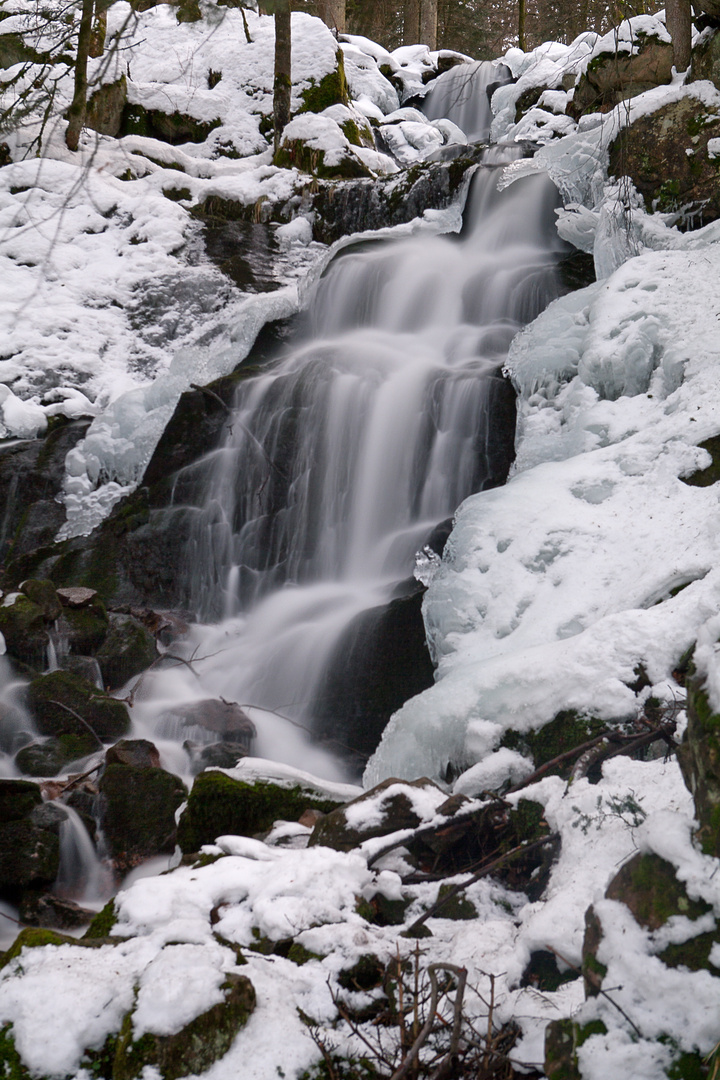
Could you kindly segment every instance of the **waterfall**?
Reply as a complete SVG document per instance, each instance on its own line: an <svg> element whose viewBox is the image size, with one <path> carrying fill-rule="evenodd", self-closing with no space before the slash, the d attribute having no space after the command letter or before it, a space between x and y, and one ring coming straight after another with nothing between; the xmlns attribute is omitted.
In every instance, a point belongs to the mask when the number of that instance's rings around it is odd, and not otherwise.
<svg viewBox="0 0 720 1080"><path fill-rule="evenodd" d="M505 65L479 61L472 64L461 64L444 73L436 79L422 103L423 112L431 119L447 118L459 126L471 141L485 141L489 138L492 116L489 106L489 100L494 89L511 80L510 71Z"/></svg>
<svg viewBox="0 0 720 1080"><path fill-rule="evenodd" d="M84 906L99 907L115 892L112 872L99 859L92 841L78 813L70 806L62 803L62 810L66 816L60 825L60 863L57 877L51 891L58 896L76 901Z"/></svg>
<svg viewBox="0 0 720 1080"><path fill-rule="evenodd" d="M398 595L398 583L412 575L415 555L467 495L504 482L512 455L514 399L500 371L512 337L559 293L555 266L560 246L554 226L555 187L542 176L527 177L499 193L496 168L488 165L477 172L460 237L420 235L400 241L381 239L348 247L333 261L318 284L299 333L272 367L241 382L223 445L177 476L173 502L199 504L183 567L199 617L214 625L195 626L186 650L194 665L156 673L144 685L134 712L139 725L153 738L163 713L179 702L217 696L247 706L258 728L257 753L328 774L332 768L296 729L261 710L272 710L312 729L330 662L363 612L379 609ZM480 89L482 124L490 125L486 93ZM483 86L498 75L493 65L483 65ZM496 417L505 411L504 443Z"/></svg>

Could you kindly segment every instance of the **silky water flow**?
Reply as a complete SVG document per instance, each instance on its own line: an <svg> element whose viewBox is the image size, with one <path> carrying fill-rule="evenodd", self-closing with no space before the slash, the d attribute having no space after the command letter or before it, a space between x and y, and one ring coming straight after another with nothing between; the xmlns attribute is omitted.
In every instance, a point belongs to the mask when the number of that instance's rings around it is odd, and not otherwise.
<svg viewBox="0 0 720 1080"><path fill-rule="evenodd" d="M557 193L549 180L540 176L523 178L500 193L497 167L481 167L476 174L460 237L421 235L398 241L379 240L350 247L334 260L317 286L300 334L270 369L241 382L222 446L177 477L176 502L203 492L181 573L187 574L198 618L182 648L187 664L165 665L147 678L136 699L133 716L177 772L188 772L182 739L210 742L219 736L188 723L187 703L217 697L240 705L257 726L253 755L290 764L331 779L347 778L347 760L308 737L318 733L318 714L329 709L323 695L334 666L353 650L352 628L362 626L362 612L382 610L413 572L416 556L467 495L502 482L510 460L499 461L496 414L500 403L515 405L501 373L511 338L559 292L556 268L560 246L553 224ZM343 715L323 724L343 744ZM335 699L338 712L344 709L342 689Z"/></svg>

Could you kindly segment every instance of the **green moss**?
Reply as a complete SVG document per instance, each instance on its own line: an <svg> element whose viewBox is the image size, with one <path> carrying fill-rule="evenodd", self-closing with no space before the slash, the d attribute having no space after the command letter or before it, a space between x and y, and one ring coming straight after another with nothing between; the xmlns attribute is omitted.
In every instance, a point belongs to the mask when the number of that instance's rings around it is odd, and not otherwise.
<svg viewBox="0 0 720 1080"><path fill-rule="evenodd" d="M536 731L522 733L509 731L505 734L500 745L531 756L538 767L598 735L608 726L597 718L582 715L573 709L561 711L548 723ZM568 771L570 766L559 767L554 771L563 776L563 771Z"/></svg>
<svg viewBox="0 0 720 1080"><path fill-rule="evenodd" d="M0 606L0 631L4 638L9 654L32 666L42 668L45 663L45 656L49 640L46 627L46 621L42 608L24 595L20 594L13 603L7 606Z"/></svg>
<svg viewBox="0 0 720 1080"><path fill-rule="evenodd" d="M117 915L115 909L114 899L111 899L94 917L88 927L83 936L84 939L95 939L104 938L110 936L113 929L117 922Z"/></svg>
<svg viewBox="0 0 720 1080"><path fill-rule="evenodd" d="M322 956L307 949L297 942L293 943L288 951L287 958L300 967L309 961L314 960L322 961Z"/></svg>
<svg viewBox="0 0 720 1080"><path fill-rule="evenodd" d="M108 1037L102 1047L98 1050L86 1050L81 1063L81 1067L86 1070L96 1080L113 1080L114 1063L117 1050L118 1036L114 1034Z"/></svg>
<svg viewBox="0 0 720 1080"><path fill-rule="evenodd" d="M438 912L438 917L458 921L469 921L477 918L478 912L474 905L461 892L442 903L442 907ZM448 883L440 886L436 902L442 902L456 887Z"/></svg>
<svg viewBox="0 0 720 1080"><path fill-rule="evenodd" d="M311 85L301 96L301 106L299 112L309 112L320 113L334 104L348 104L348 87L345 73L343 53L339 48L336 54L336 68L327 74L318 82L314 79L310 79Z"/></svg>
<svg viewBox="0 0 720 1080"><path fill-rule="evenodd" d="M12 1031L12 1024L6 1024L0 1027L0 1074L4 1080L31 1080L31 1075L24 1065L15 1047Z"/></svg>
<svg viewBox="0 0 720 1080"><path fill-rule="evenodd" d="M663 212L673 212L679 209L681 200L681 195L679 182L675 179L671 179L666 181L659 187L656 199L654 201L654 209Z"/></svg>
<svg viewBox="0 0 720 1080"><path fill-rule="evenodd" d="M675 1060L669 1069L667 1075L669 1080L707 1080L709 1073L708 1069L700 1055L695 1053L681 1053Z"/></svg>
<svg viewBox="0 0 720 1080"><path fill-rule="evenodd" d="M296 821L309 806L326 813L336 808L337 802L324 799L316 793L298 787L288 788L267 782L247 783L236 780L218 771L206 770L196 778L178 829L178 841L184 853L198 851L202 845L213 843L216 837L227 834L249 836L269 830L276 820Z"/></svg>
<svg viewBox="0 0 720 1080"><path fill-rule="evenodd" d="M671 944L663 952L659 954L659 958L669 967L675 968L684 967L692 971L706 970L711 966L717 968L714 964L710 964L710 952L720 936L717 931L702 933L681 944Z"/></svg>
<svg viewBox="0 0 720 1080"><path fill-rule="evenodd" d="M592 1035L603 1035L607 1034L607 1028L602 1020L596 1019L588 1022L582 1025L575 1024L575 1044L579 1049Z"/></svg>
<svg viewBox="0 0 720 1080"><path fill-rule="evenodd" d="M100 740L114 740L126 734L130 726L129 714L124 704L102 693L88 681L64 671L55 671L37 678L31 682L28 693L29 704L40 734L56 736L65 735L84 736L88 734L88 726Z"/></svg>
<svg viewBox="0 0 720 1080"><path fill-rule="evenodd" d="M10 949L4 955L0 967L4 967L21 954L22 948L38 948L50 945L77 944L76 939L59 933L55 931L41 928L27 927L19 933Z"/></svg>
<svg viewBox="0 0 720 1080"><path fill-rule="evenodd" d="M712 910L704 901L690 900L682 883L677 880L674 867L665 860L654 854L638 854L622 867L609 886L606 894L609 899L619 900L627 905L638 922L649 929L659 929L673 916L682 915L694 920Z"/></svg>
<svg viewBox="0 0 720 1080"><path fill-rule="evenodd" d="M366 992L380 985L383 981L385 973L385 967L375 954L364 954L349 968L341 970L337 977L339 985L344 989L354 991L362 991Z"/></svg>

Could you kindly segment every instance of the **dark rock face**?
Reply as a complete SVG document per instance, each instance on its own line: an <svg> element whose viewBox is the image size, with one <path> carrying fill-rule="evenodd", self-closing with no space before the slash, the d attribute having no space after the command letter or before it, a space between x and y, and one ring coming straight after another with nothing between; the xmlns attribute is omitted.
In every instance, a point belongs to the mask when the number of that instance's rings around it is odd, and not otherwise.
<svg viewBox="0 0 720 1080"><path fill-rule="evenodd" d="M61 491L66 455L86 433L90 421L81 420L56 424L45 438L19 442L0 449L0 564L52 542L65 519L64 507L55 499Z"/></svg>
<svg viewBox="0 0 720 1080"><path fill-rule="evenodd" d="M98 748L97 741L91 733L83 734L64 734L41 743L33 743L20 749L15 756L15 765L26 776L45 777L55 776L70 762L87 756Z"/></svg>
<svg viewBox="0 0 720 1080"><path fill-rule="evenodd" d="M127 82L124 74L120 79L113 83L104 85L94 92L88 101L85 122L85 126L97 132L115 137L119 134L127 101Z"/></svg>
<svg viewBox="0 0 720 1080"><path fill-rule="evenodd" d="M25 889L50 885L57 876L60 852L59 839L60 824L66 819L66 812L53 803L43 803L39 786L22 780L0 780L0 895L10 899L17 899Z"/></svg>
<svg viewBox="0 0 720 1080"><path fill-rule="evenodd" d="M247 783L236 780L220 772L208 771L200 774L196 779L178 827L178 842L184 853L196 852L202 845L213 843L218 836L230 834L248 836L269 830L276 820L297 821L308 806L328 813L337 807L337 802L326 799L316 792L295 787L289 788L268 782Z"/></svg>
<svg viewBox="0 0 720 1080"><path fill-rule="evenodd" d="M108 766L113 764L140 767L160 767L160 759L158 750L152 742L142 739L136 740L121 740L113 745L106 753L105 760Z"/></svg>
<svg viewBox="0 0 720 1080"><path fill-rule="evenodd" d="M130 615L114 613L109 615L109 628L100 647L95 654L105 685L112 690L120 687L131 678L150 666L158 655L154 636L143 625Z"/></svg>
<svg viewBox="0 0 720 1080"><path fill-rule="evenodd" d="M123 764L108 764L99 785L102 804L101 814L103 830L116 870L124 873L154 855L173 852L176 841L175 812L187 794L186 788L179 778L158 767Z"/></svg>
<svg viewBox="0 0 720 1080"><path fill-rule="evenodd" d="M708 141L720 135L720 121L698 98L686 97L638 119L621 133L610 148L610 173L616 176L628 175L644 198L648 209L678 213L680 221L686 227L696 227L717 219L720 215L720 158L709 157Z"/></svg>
<svg viewBox="0 0 720 1080"><path fill-rule="evenodd" d="M314 710L317 736L331 743L334 749L366 758L373 752L390 717L404 702L432 685L434 670L427 647L421 609L424 588L413 581L414 587L410 595L393 600L388 604L362 613L354 619L339 642L329 664L323 687Z"/></svg>

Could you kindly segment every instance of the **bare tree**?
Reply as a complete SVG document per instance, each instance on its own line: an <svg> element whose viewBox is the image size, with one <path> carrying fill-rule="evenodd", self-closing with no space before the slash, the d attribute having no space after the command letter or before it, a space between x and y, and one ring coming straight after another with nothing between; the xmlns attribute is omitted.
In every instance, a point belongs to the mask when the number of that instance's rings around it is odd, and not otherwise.
<svg viewBox="0 0 720 1080"><path fill-rule="evenodd" d="M72 151L78 151L79 138L85 119L87 100L87 66L92 40L94 4L94 0L82 0L82 9L75 66L74 96L67 114L68 122L65 139L67 147Z"/></svg>
<svg viewBox="0 0 720 1080"><path fill-rule="evenodd" d="M427 45L431 50L435 50L437 46L438 6L437 0L420 0L420 32L419 41L423 44Z"/></svg>
<svg viewBox="0 0 720 1080"><path fill-rule="evenodd" d="M323 0L319 5L319 12L320 16L327 26L339 33L344 33L346 24L346 0Z"/></svg>

